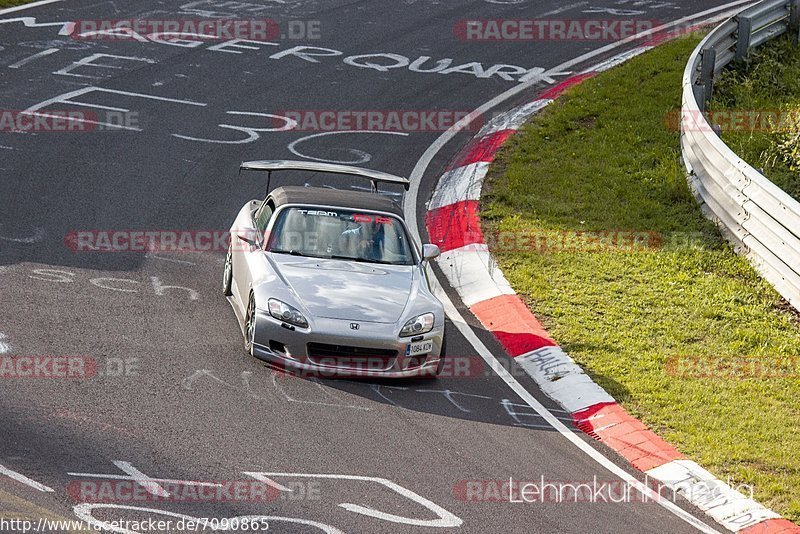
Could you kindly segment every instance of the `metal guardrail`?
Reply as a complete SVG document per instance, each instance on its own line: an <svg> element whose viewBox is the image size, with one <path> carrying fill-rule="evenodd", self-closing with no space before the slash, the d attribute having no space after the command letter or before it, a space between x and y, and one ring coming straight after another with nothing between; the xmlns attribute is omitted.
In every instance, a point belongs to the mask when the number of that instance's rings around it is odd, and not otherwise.
<svg viewBox="0 0 800 534"><path fill-rule="evenodd" d="M711 31L691 54L682 79L681 145L683 160L689 174L689 184L705 215L717 223L725 235L794 308L800 310L800 204L735 154L723 141L703 113L713 90L714 76L735 59L744 59L752 48L790 30L797 40L800 35L800 0L765 0L748 8Z"/></svg>

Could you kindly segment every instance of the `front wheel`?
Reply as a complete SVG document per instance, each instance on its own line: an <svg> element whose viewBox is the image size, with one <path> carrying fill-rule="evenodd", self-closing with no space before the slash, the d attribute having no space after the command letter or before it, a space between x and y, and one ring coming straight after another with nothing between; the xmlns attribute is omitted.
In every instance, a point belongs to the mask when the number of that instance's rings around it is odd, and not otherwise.
<svg viewBox="0 0 800 534"><path fill-rule="evenodd" d="M245 350L248 354L253 355L253 351L256 325L256 309L254 296L251 292L249 299L245 321Z"/></svg>
<svg viewBox="0 0 800 534"><path fill-rule="evenodd" d="M435 372L435 376L438 377L443 370L445 364L446 348L446 339L443 334L441 350L440 351L439 361Z"/></svg>

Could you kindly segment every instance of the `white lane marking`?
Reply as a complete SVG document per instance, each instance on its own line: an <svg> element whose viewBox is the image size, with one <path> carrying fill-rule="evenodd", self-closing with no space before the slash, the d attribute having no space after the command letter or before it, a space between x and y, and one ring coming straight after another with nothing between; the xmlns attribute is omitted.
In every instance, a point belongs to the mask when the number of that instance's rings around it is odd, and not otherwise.
<svg viewBox="0 0 800 534"><path fill-rule="evenodd" d="M181 382L181 387L186 390L194 390L196 381L202 377L207 377L219 384L234 390L238 389L238 387L228 383L217 377L212 371L205 369L201 369L196 371L191 375L185 378Z"/></svg>
<svg viewBox="0 0 800 534"><path fill-rule="evenodd" d="M13 64L8 66L8 68L17 69L21 67L42 57L50 55L59 51L59 49L55 48L50 48L37 53L33 55L23 59Z"/></svg>
<svg viewBox="0 0 800 534"><path fill-rule="evenodd" d="M154 253L146 253L145 258L151 259L155 259L163 261L181 264L192 265L196 265L196 263L184 260L181 260L170 258L159 256Z"/></svg>
<svg viewBox="0 0 800 534"><path fill-rule="evenodd" d="M274 488L280 491L290 492L294 492L294 490L283 485L269 478L264 477L261 481Z"/></svg>
<svg viewBox="0 0 800 534"><path fill-rule="evenodd" d="M338 131L317 133L303 137L294 141L287 146L290 152L301 158L328 163L333 163L353 165L357 165L369 162L373 158L370 154L360 150L350 148L338 150L345 150L357 156L357 160L338 160L319 158L306 155L298 151L296 147L299 144L312 139L331 135L346 134L383 134L390 135L409 136L409 134L404 132L382 131L360 130L347 130L345 131Z"/></svg>
<svg viewBox="0 0 800 534"><path fill-rule="evenodd" d="M161 281L159 277L152 276L150 279L151 280L154 292L157 296L161 296L165 295L167 290L178 290L185 291L188 293L190 300L200 300L200 293L193 289L187 287L174 285L166 285Z"/></svg>
<svg viewBox="0 0 800 534"><path fill-rule="evenodd" d="M428 389L417 389L416 393L437 393L442 395L454 406L462 413L473 413L468 409L463 407L454 399L453 395L460 395L474 398L491 399L493 398L491 397L448 390Z"/></svg>
<svg viewBox="0 0 800 534"><path fill-rule="evenodd" d="M174 484L184 486L221 487L223 484L217 483L157 478L149 477L133 466L130 462L124 461L113 461L114 465L127 474L128 476L113 474L99 474L68 472L67 475L78 477L132 481L138 483L149 493L155 496L162 497L170 497L170 493L163 488L159 483Z"/></svg>
<svg viewBox="0 0 800 534"><path fill-rule="evenodd" d="M70 103L78 106L104 110L123 113L129 111L128 109L102 105L94 103L90 103L79 101L72 100Z"/></svg>
<svg viewBox="0 0 800 534"><path fill-rule="evenodd" d="M342 399L341 397L335 394L331 391L329 387L320 383L318 379L311 378L309 381L315 384L320 391L326 396L336 401L341 401Z"/></svg>
<svg viewBox="0 0 800 534"><path fill-rule="evenodd" d="M713 533L718 531L690 514L674 503L660 498L654 491L619 467L577 436L531 395L502 365L476 335L439 284L438 279L434 276L430 276L432 283L452 322L464 337L470 342L484 360L513 391L566 439L575 445L596 462L687 523L704 532ZM417 199L422 178L433 158L456 134L469 125L471 119L480 116L505 101L532 87L537 82L525 82L500 94L474 110L469 116L457 123L443 134L429 147L418 161L410 177L411 185L404 204L405 221L413 235L420 236L416 210L418 203ZM630 42L676 26L680 24L750 2L752 0L739 0L694 14L591 51L559 65L551 70L562 70L581 63Z"/></svg>
<svg viewBox="0 0 800 534"><path fill-rule="evenodd" d="M498 5L515 5L520 4L526 1L527 0L483 0L487 3Z"/></svg>
<svg viewBox="0 0 800 534"><path fill-rule="evenodd" d="M29 112L26 110L20 114L28 114L33 116L37 116L45 118L60 119L64 119L76 122L89 124L102 125L107 127L135 131L143 131L139 128L133 127L109 123L94 121L86 119L82 119L70 116L58 115L35 112Z"/></svg>
<svg viewBox="0 0 800 534"><path fill-rule="evenodd" d="M4 354L10 352L11 348L11 345L4 340L7 340L7 336L5 334L1 333L0 333L0 354Z"/></svg>
<svg viewBox="0 0 800 534"><path fill-rule="evenodd" d="M437 527L452 528L462 526L463 520L429 500L406 488L388 479L374 477L351 475L266 472L243 472L243 474L250 476L260 481L265 482L273 477L315 478L373 482L380 484L421 505L438 516L438 519L430 520L414 519L380 511L373 508L350 503L342 503L337 506L352 512L391 522L424 527Z"/></svg>
<svg viewBox="0 0 800 534"><path fill-rule="evenodd" d="M259 394L254 391L250 381L250 379L253 373L250 371L241 371L240 379L242 386L250 397L261 400L273 400L269 397L265 396Z"/></svg>
<svg viewBox="0 0 800 534"><path fill-rule="evenodd" d="M136 506L100 503L82 503L73 507L73 512L77 517L91 526L93 531L109 531L124 534L140 534L140 532L127 529L115 524L100 520L94 517L92 511L96 509L108 509L147 512L179 519L188 524L195 524L195 532L199 527L202 532L207 526L211 527L210 518L201 518L164 510ZM328 534L344 534L339 530L329 525L305 519L277 516L250 515L225 518L215 518L215 521L227 521L229 525L239 525L245 522L262 526L262 521L267 524L267 528L262 528L265 532L268 528L270 522L282 522L312 526L318 528ZM234 530L230 528L214 527L210 530Z"/></svg>
<svg viewBox="0 0 800 534"><path fill-rule="evenodd" d="M136 280L105 277L100 277L88 280L91 284L102 289L110 290L119 292L134 293L138 293L138 289L133 289L121 287L115 287L109 283L138 284L140 283Z"/></svg>
<svg viewBox="0 0 800 534"><path fill-rule="evenodd" d="M589 3L588 1L583 1L575 3L566 5L547 12L541 14L538 18L542 18L548 16L562 13L578 7L581 7Z"/></svg>
<svg viewBox="0 0 800 534"><path fill-rule="evenodd" d="M586 13L598 14L601 13L606 14L614 16L624 16L631 17L648 13L646 10L637 10L623 9L603 7L589 7L581 12Z"/></svg>
<svg viewBox="0 0 800 534"><path fill-rule="evenodd" d="M69 271L54 269L34 269L32 272L37 276L28 274L28 278L42 281L60 283L73 283L74 281L75 274Z"/></svg>
<svg viewBox="0 0 800 534"><path fill-rule="evenodd" d="M52 73L52 74L57 75L71 76L75 77L97 79L102 79L106 76L99 75L77 74L72 71L84 67L90 67L103 69L122 70L122 66L99 63L95 63L95 60L99 60L105 58L142 62L155 65L156 61L152 59L132 56L126 56L98 53L96 53L74 62Z"/></svg>
<svg viewBox="0 0 800 534"><path fill-rule="evenodd" d="M26 476L16 472L0 464L0 475L4 475L10 478L42 492L55 492L52 488L33 480Z"/></svg>
<svg viewBox="0 0 800 534"><path fill-rule="evenodd" d="M382 388L387 388L397 390L406 390L410 389L406 387L392 386L384 386L377 384L369 384L369 387L376 393L385 400L392 405L396 407L400 407L397 403L382 393Z"/></svg>
<svg viewBox="0 0 800 534"><path fill-rule="evenodd" d="M139 97L159 101L204 107L208 104L198 102L164 97L140 93L101 88L92 87L88 89L93 89L98 91L111 93L114 94L119 94L124 96Z"/></svg>
<svg viewBox="0 0 800 534"><path fill-rule="evenodd" d="M27 244L31 244L36 243L42 240L46 234L43 228L37 228L32 236L23 238L13 238L0 235L0 240L19 243Z"/></svg>
<svg viewBox="0 0 800 534"><path fill-rule="evenodd" d="M134 131L143 131L139 128L100 121L94 121L86 119L81 119L69 116L56 116L39 111L53 104L60 104L93 107L101 108L95 104L88 104L73 100L76 97L95 92L107 93L140 98L164 102L204 107L208 104L192 101L175 99L153 95L117 90L89 86L73 91L65 93L38 103L21 112L21 114L62 119L67 119L73 121L90 124L101 125L106 127ZM129 112L130 110L126 108L112 108L116 111L123 112Z"/></svg>
<svg viewBox="0 0 800 534"><path fill-rule="evenodd" d="M237 131L247 134L246 138L235 140L218 140L192 137L173 133L172 136L185 140L210 143L231 145L252 143L261 138L260 133L289 131L295 128L297 124L295 120L279 115L266 113L233 111L228 111L225 113L229 115L248 116L276 119L285 123L281 126L277 127L245 127L226 124L219 124L218 127L225 129Z"/></svg>
<svg viewBox="0 0 800 534"><path fill-rule="evenodd" d="M528 404L516 403L508 399L502 399L501 405L509 416L514 420L516 426L520 426L551 429L552 428L548 425L533 423L527 423L522 420L522 417L526 417L533 418L535 422L540 420L539 415ZM558 419L571 424L573 420L571 417L557 417Z"/></svg>
<svg viewBox="0 0 800 534"><path fill-rule="evenodd" d="M271 375L271 380L274 387L287 402L292 402L302 404L314 405L332 407L358 409L356 410L372 411L369 407L350 404L334 403L304 400L300 399L296 399L289 395L282 386L279 385L277 379L277 375L273 373ZM324 390L324 389L321 385L317 383L317 386ZM289 374L290 378L293 375Z"/></svg>
<svg viewBox="0 0 800 534"><path fill-rule="evenodd" d="M583 72L584 73L593 72L598 73L606 71L627 61L632 58L642 54L654 48L654 46L639 46L641 47L634 48L612 57L592 67Z"/></svg>
<svg viewBox="0 0 800 534"><path fill-rule="evenodd" d="M273 397L262 395L256 392L251 384L252 371L242 371L240 376L241 386L231 384L217 377L212 371L205 369L200 369L182 380L181 387L186 390L195 390L195 382L204 377L208 378L220 385L233 390L244 390L248 396L255 399L273 401ZM325 386L314 380L310 380L322 394L337 402L325 402L297 399L288 394L283 387L278 384L276 372L270 372L271 380L277 394L287 402L339 408L350 408L360 410L370 411L370 407L349 404L343 399L329 391ZM287 375L290 379L293 375Z"/></svg>
<svg viewBox="0 0 800 534"><path fill-rule="evenodd" d="M61 28L58 33L58 35L63 36L71 35L74 30L75 23L71 21L64 21L44 23L38 23L36 17L17 17L19 18L4 19L0 19L0 24L17 23L21 23L28 28L34 28L47 27L60 26Z"/></svg>
<svg viewBox="0 0 800 534"><path fill-rule="evenodd" d="M113 461L114 464L121 470L129 475L132 480L140 484L149 493L155 496L164 497L169 497L170 493L165 490L162 486L154 482L142 472L133 466L130 462L124 461Z"/></svg>
<svg viewBox="0 0 800 534"><path fill-rule="evenodd" d="M0 9L0 15L4 15L8 13L24 10L40 6L60 2L63 0L39 0L41 1L33 2L28 4L2 9Z"/></svg>

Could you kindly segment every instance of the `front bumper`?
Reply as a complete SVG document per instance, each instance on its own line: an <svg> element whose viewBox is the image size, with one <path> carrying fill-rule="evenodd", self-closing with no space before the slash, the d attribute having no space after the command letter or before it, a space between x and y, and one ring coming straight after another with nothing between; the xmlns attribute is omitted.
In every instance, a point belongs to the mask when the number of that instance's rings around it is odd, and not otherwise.
<svg viewBox="0 0 800 534"><path fill-rule="evenodd" d="M315 318L312 327L307 329L291 327L275 319L266 312L258 309L253 354L258 357L292 373L316 377L373 377L394 378L435 376L439 362L444 333L444 324L437 324L431 332L412 338L401 338L397 336L397 325L393 324L360 322L358 330L350 329L352 321L335 319ZM414 356L407 355L408 346L412 341L432 341L432 350L426 354Z"/></svg>

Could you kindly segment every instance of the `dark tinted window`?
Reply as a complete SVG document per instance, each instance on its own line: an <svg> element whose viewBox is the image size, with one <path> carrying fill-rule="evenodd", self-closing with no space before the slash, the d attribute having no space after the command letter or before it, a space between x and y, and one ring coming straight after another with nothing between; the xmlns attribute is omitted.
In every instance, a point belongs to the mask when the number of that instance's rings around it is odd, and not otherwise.
<svg viewBox="0 0 800 534"><path fill-rule="evenodd" d="M267 248L271 252L292 254L304 256L401 265L413 265L414 258L409 240L403 225L396 216L344 209L309 207L283 209L273 228Z"/></svg>

